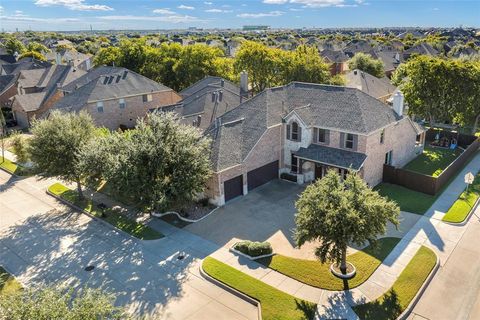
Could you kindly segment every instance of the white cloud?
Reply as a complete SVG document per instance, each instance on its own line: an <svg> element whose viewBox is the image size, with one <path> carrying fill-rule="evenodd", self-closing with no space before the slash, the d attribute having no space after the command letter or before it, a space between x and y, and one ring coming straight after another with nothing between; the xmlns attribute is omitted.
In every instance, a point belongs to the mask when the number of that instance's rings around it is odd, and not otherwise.
<svg viewBox="0 0 480 320"><path fill-rule="evenodd" d="M215 9L208 9L206 10L205 11L205 12L212 13L229 13L233 12L233 10L229 10Z"/></svg>
<svg viewBox="0 0 480 320"><path fill-rule="evenodd" d="M157 9L153 10L153 13L167 15L172 15L176 14L175 12L167 8L162 8L164 9Z"/></svg>
<svg viewBox="0 0 480 320"><path fill-rule="evenodd" d="M288 2L290 0L263 0L263 3L270 4L284 4Z"/></svg>
<svg viewBox="0 0 480 320"><path fill-rule="evenodd" d="M193 10L196 8L192 6L188 6L181 4L183 5L179 5L177 8L179 9L188 10Z"/></svg>
<svg viewBox="0 0 480 320"><path fill-rule="evenodd" d="M313 8L329 7L334 6L345 6L344 2L346 1L344 0L290 0L291 3L295 3L302 4L304 7Z"/></svg>
<svg viewBox="0 0 480 320"><path fill-rule="evenodd" d="M84 3L85 0L37 0L34 5L47 7L50 6L63 6L71 10L84 11L110 11L115 9L106 5L102 5L98 4L89 5Z"/></svg>
<svg viewBox="0 0 480 320"><path fill-rule="evenodd" d="M185 15L173 15L167 16L169 15L161 16L145 16L123 15L112 15L108 16L102 16L98 17L99 19L113 21L155 21L159 22L180 23L203 22L196 17Z"/></svg>
<svg viewBox="0 0 480 320"><path fill-rule="evenodd" d="M303 9L295 8L290 8L289 10L294 12L298 12L303 11Z"/></svg>
<svg viewBox="0 0 480 320"><path fill-rule="evenodd" d="M237 17L244 18L254 18L271 17L275 17L280 16L284 14L284 12L280 11L270 11L272 12L260 13L246 13L238 14Z"/></svg>
<svg viewBox="0 0 480 320"><path fill-rule="evenodd" d="M18 16L14 15L15 16L0 16L0 20L4 21L25 22L29 22L50 23L64 23L75 22L79 22L80 20L76 18L36 18L23 15L22 16Z"/></svg>
<svg viewBox="0 0 480 320"><path fill-rule="evenodd" d="M434 10L432 11L439 11L440 9L436 7L432 9Z"/></svg>
<svg viewBox="0 0 480 320"><path fill-rule="evenodd" d="M211 5L214 3L212 2L204 2L205 5Z"/></svg>

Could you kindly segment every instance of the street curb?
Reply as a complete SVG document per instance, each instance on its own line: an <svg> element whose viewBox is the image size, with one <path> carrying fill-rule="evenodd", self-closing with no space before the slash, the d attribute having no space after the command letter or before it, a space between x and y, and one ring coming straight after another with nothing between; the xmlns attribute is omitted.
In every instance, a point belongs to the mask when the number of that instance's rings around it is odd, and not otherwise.
<svg viewBox="0 0 480 320"><path fill-rule="evenodd" d="M186 222L193 223L201 221L206 218L218 209L221 207L216 207L207 214L199 219L196 220L190 219L183 217L178 213L174 211L170 211L163 213L157 213L153 212L152 215L152 216L157 218L161 218L165 216L173 214L177 216L177 218L181 220Z"/></svg>
<svg viewBox="0 0 480 320"><path fill-rule="evenodd" d="M67 205L85 214L91 218L102 223L103 224L135 240L140 241L147 241L149 240L144 240L137 238L109 223L93 215L85 210L66 200L54 194L47 189L46 192L49 195L53 197ZM154 240L158 240L160 239L156 239Z"/></svg>
<svg viewBox="0 0 480 320"><path fill-rule="evenodd" d="M397 320L406 320L420 299L426 289L432 280L438 270L440 266L440 261L438 256L435 252L435 254L437 258L435 266L432 269L419 290L418 290L416 294L410 303L407 307L397 318Z"/></svg>
<svg viewBox="0 0 480 320"><path fill-rule="evenodd" d="M469 221L471 217L475 211L477 207L480 202L480 196L479 196L472 208L463 221L459 222L451 222L440 220L443 222L450 225L457 226L465 226ZM452 205L453 207L453 204Z"/></svg>
<svg viewBox="0 0 480 320"><path fill-rule="evenodd" d="M234 295L243 300L257 307L258 313L258 319L260 320L262 319L261 306L260 302L257 300L237 290L218 280L212 277L206 273L203 269L203 261L201 265L200 263L199 270L201 275L204 279Z"/></svg>

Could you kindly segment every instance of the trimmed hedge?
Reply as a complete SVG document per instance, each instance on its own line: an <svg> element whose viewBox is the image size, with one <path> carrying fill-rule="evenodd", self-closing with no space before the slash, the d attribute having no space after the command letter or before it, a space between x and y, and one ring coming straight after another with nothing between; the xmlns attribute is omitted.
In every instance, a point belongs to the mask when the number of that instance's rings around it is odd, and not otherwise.
<svg viewBox="0 0 480 320"><path fill-rule="evenodd" d="M252 257L256 257L264 255L270 254L274 251L273 250L270 243L265 241L266 242L255 242L247 240L246 241L242 241L237 243L234 245L234 249Z"/></svg>

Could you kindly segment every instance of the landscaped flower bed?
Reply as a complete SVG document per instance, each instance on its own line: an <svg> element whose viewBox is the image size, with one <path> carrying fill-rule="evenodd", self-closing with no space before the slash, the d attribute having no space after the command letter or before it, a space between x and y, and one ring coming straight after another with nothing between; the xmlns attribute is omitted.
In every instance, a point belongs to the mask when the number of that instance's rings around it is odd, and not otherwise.
<svg viewBox="0 0 480 320"><path fill-rule="evenodd" d="M247 241L242 241L235 243L232 249L253 258L265 257L271 255L273 251L271 244L268 242L256 242L245 240Z"/></svg>

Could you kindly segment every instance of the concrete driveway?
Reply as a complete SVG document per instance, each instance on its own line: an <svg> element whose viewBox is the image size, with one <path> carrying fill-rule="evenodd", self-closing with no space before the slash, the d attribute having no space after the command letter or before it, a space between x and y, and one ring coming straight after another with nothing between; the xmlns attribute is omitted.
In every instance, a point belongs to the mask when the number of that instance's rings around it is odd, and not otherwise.
<svg viewBox="0 0 480 320"><path fill-rule="evenodd" d="M157 319L257 319L257 308L206 281L199 275L198 268L200 260L217 249L217 245L181 230L176 229L165 238L152 241L140 241L124 235L101 223L58 203L51 197L45 194L46 187L52 181L37 181L33 178L16 180L0 170L0 264L26 285L35 286L41 283L61 283L77 288L85 286L99 287L117 294L117 305L124 305L132 313L139 316L150 316ZM83 269L90 264L96 268L89 273ZM176 258L181 254L185 256L181 261Z"/></svg>
<svg viewBox="0 0 480 320"><path fill-rule="evenodd" d="M236 198L201 221L187 226L185 229L219 245L229 247L239 240L270 241L275 252L286 255L306 259L316 259L314 253L315 243L307 243L301 249L295 248L295 243L293 237L293 231L295 227L294 217L296 210L294 204L304 187L296 184L280 180L275 180L252 191L246 196ZM417 222L420 216L412 213L402 212L400 218L401 223L397 231L393 225L389 225L386 236L401 237Z"/></svg>

